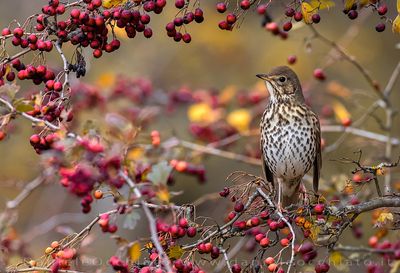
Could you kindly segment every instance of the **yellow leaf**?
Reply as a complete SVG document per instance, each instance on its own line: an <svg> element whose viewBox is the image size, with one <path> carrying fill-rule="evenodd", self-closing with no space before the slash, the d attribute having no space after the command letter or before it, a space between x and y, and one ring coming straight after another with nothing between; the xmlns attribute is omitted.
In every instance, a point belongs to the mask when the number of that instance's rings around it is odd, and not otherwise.
<svg viewBox="0 0 400 273"><path fill-rule="evenodd" d="M316 13L317 12L317 8L313 8L310 4L306 2L302 2L301 6L301 10L304 20L305 23L307 24L311 24L312 22L312 15Z"/></svg>
<svg viewBox="0 0 400 273"><path fill-rule="evenodd" d="M392 24L392 31L396 33L400 33L400 15L397 15L395 19Z"/></svg>
<svg viewBox="0 0 400 273"><path fill-rule="evenodd" d="M217 109L212 109L210 105L206 103L197 103L192 105L191 105L188 110L188 117L191 122L210 123L217 121L220 117L220 113Z"/></svg>
<svg viewBox="0 0 400 273"><path fill-rule="evenodd" d="M141 255L141 251L140 243L138 242L134 242L130 247L128 251L129 257L132 262L134 262L138 261Z"/></svg>
<svg viewBox="0 0 400 273"><path fill-rule="evenodd" d="M167 250L167 254L170 259L180 259L184 252L180 245L176 245L171 247Z"/></svg>
<svg viewBox="0 0 400 273"><path fill-rule="evenodd" d="M251 113L246 109L239 109L230 113L227 117L227 122L238 131L242 133L248 131L252 117L251 118Z"/></svg>
<svg viewBox="0 0 400 273"><path fill-rule="evenodd" d="M333 265L337 264L341 264L343 260L343 257L341 253L337 251L333 251L330 255L329 258L330 263L335 264Z"/></svg>
<svg viewBox="0 0 400 273"><path fill-rule="evenodd" d="M219 95L219 101L223 104L225 104L229 102L233 99L237 92L237 88L235 86L231 85L229 86L228 86L221 91Z"/></svg>
<svg viewBox="0 0 400 273"><path fill-rule="evenodd" d="M169 189L162 187L164 188L159 189L156 194L157 196L162 202L169 203L170 198L170 194L168 190Z"/></svg>
<svg viewBox="0 0 400 273"><path fill-rule="evenodd" d="M322 9L328 9L335 6L335 3L333 1L329 0L311 0L310 3L310 4L313 8Z"/></svg>
<svg viewBox="0 0 400 273"><path fill-rule="evenodd" d="M350 10L355 2L357 1L354 0L345 0L344 5L344 10Z"/></svg>
<svg viewBox="0 0 400 273"><path fill-rule="evenodd" d="M127 38L128 40L128 37L124 28L120 28L117 26L111 27L109 24L107 27L109 31L113 31L117 38L126 40Z"/></svg>
<svg viewBox="0 0 400 273"><path fill-rule="evenodd" d="M387 222L392 222L394 219L393 214L389 212L382 212L379 216L377 220L377 223L384 224L389 223Z"/></svg>
<svg viewBox="0 0 400 273"><path fill-rule="evenodd" d="M112 87L110 86L114 85L116 78L115 74L111 72L107 72L109 73L104 73L100 75L97 81L97 83L100 87L107 88Z"/></svg>
<svg viewBox="0 0 400 273"><path fill-rule="evenodd" d="M127 0L103 0L102 2L102 6L107 9L109 9L116 6L126 3Z"/></svg>
<svg viewBox="0 0 400 273"><path fill-rule="evenodd" d="M397 11L400 15L400 0L397 0Z"/></svg>
<svg viewBox="0 0 400 273"><path fill-rule="evenodd" d="M347 264L342 261L344 261L344 257L343 256L340 252L336 251L334 251L330 254L329 259L329 264L333 265L339 272L348 272L349 270L349 268Z"/></svg>
<svg viewBox="0 0 400 273"><path fill-rule="evenodd" d="M333 101L332 106L334 110L336 118L340 121L342 121L350 118L351 116L350 114L343 104L338 101Z"/></svg>
<svg viewBox="0 0 400 273"><path fill-rule="evenodd" d="M144 152L143 148L137 147L134 148L128 151L127 155L127 159L130 160L136 160L142 157L144 153Z"/></svg>

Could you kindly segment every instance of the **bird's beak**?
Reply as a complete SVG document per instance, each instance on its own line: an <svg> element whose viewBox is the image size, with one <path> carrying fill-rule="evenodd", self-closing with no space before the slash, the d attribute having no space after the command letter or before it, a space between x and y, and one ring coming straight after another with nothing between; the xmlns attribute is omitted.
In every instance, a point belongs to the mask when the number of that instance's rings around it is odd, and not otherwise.
<svg viewBox="0 0 400 273"><path fill-rule="evenodd" d="M261 79L267 81L269 81L270 78L269 77L267 74L257 74L256 76Z"/></svg>

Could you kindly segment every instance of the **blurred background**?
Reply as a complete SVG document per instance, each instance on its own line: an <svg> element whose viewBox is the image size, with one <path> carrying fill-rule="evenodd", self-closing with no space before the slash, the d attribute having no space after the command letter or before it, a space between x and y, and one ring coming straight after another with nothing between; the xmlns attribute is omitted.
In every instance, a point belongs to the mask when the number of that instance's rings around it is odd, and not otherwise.
<svg viewBox="0 0 400 273"><path fill-rule="evenodd" d="M103 76L121 74L133 77L146 77L152 81L156 89L169 92L184 86L192 88L213 88L219 90L231 85L244 89L251 88L259 82L255 74L269 71L272 67L287 64L288 55L297 55L297 62L292 67L299 75L311 103L318 109L332 99L327 90L327 84L333 80L350 90L352 96L343 101L355 121L377 97L357 70L349 62L339 61L325 68L328 81L320 82L313 78L313 70L317 67L324 67L331 48L317 40L307 41L313 34L307 26L295 26L286 40L275 37L261 26L262 17L251 10L239 27L231 31L220 31L217 23L225 17L215 10L214 1L201 1L205 16L205 22L187 27L193 41L189 44L176 43L164 33L165 24L173 18L176 11L169 3L164 15L152 17L153 38L147 39L140 34L132 40L122 38L122 46L117 52L105 54L98 60L93 60L90 52L85 53L88 66L87 76L79 80L89 83L95 83ZM389 23L383 33L375 32L375 26L379 21L378 16L370 16L370 11L363 11L358 19L351 21L337 8L321 11L321 22L315 28L330 39L344 45L348 53L357 59L383 87L400 58L399 46L400 36L391 32ZM21 206L17 227L17 234L28 233L32 240L28 251L39 254L50 241L63 237L56 231L35 233L39 224L60 213L69 213L75 223L67 226L78 231L91 219L81 215L79 202L56 183L42 188L27 199ZM25 183L39 173L38 157L27 140L32 133L29 123L20 119L10 138L0 143L0 210L6 201L16 196ZM259 168L242 163L210 156L205 163L208 182L202 186L189 176L178 176L173 190L185 192L173 200L178 203L188 202L208 193L218 191L224 187L226 176L237 169L259 174ZM324 156L323 178L331 181L335 175L343 174L350 175L353 166L340 164L330 160L342 157L352 157L355 150L362 149L370 162L380 162L384 153L384 145L351 136L338 149ZM5 27L14 19L21 21L41 8L46 1L16 0L2 0L0 4L0 24ZM159 119L151 126L169 134L173 131L181 138L191 140L187 130L188 125L185 108L170 116ZM102 258L111 256L115 250L113 241L104 236L89 247L90 254ZM270 13L273 20L280 22L284 18L283 9L279 4L272 7ZM216 207L211 203L203 205L198 213L215 209L215 214L223 213L229 205ZM381 129L374 119L368 119L362 128L381 133ZM93 205L91 216L108 208L107 201ZM87 117L95 121L104 119L101 111L92 111ZM341 134L323 134L328 144L333 143ZM394 89L393 102L398 106L400 86L398 82ZM50 65L60 65L59 56L53 53L48 60ZM139 238L140 232L122 231L130 234L131 239ZM393 136L399 137L400 127L394 126ZM395 1L388 1L389 11L394 11ZM398 172L393 172L393 180L399 179ZM398 154L398 147L393 152L394 160ZM146 227L141 222L137 228ZM394 12L387 15L394 19ZM95 234L102 236L97 228ZM383 115L377 111L377 116ZM349 232L348 238L353 238Z"/></svg>

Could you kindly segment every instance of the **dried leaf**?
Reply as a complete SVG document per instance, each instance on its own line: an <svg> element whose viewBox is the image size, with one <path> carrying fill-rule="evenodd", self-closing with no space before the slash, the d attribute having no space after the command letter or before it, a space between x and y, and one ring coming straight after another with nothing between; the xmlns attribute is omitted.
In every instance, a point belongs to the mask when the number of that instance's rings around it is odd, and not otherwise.
<svg viewBox="0 0 400 273"><path fill-rule="evenodd" d="M246 109L238 109L228 114L227 119L228 124L235 128L238 131L242 133L248 131L252 117L250 111Z"/></svg>
<svg viewBox="0 0 400 273"><path fill-rule="evenodd" d="M170 259L180 259L184 252L180 245L176 245L171 247L167 250L167 254Z"/></svg>
<svg viewBox="0 0 400 273"><path fill-rule="evenodd" d="M310 237L314 242L318 240L319 233L320 231L320 227L317 225L312 225L310 229Z"/></svg>
<svg viewBox="0 0 400 273"><path fill-rule="evenodd" d="M153 165L151 170L147 175L147 179L151 181L153 184L158 185L165 185L172 170L172 166L171 166L165 161L161 161L163 162L160 162L155 165Z"/></svg>
<svg viewBox="0 0 400 273"><path fill-rule="evenodd" d="M137 211L133 211L126 215L123 225L123 228L132 230L136 227L137 223L140 219L141 217L139 216L141 215L136 212Z"/></svg>
<svg viewBox="0 0 400 273"><path fill-rule="evenodd" d="M140 243L136 241L130 247L128 251L128 254L131 261L134 262L138 261L141 255L141 248Z"/></svg>
<svg viewBox="0 0 400 273"><path fill-rule="evenodd" d="M392 31L396 33L400 33L400 15L397 15L395 19L392 24Z"/></svg>

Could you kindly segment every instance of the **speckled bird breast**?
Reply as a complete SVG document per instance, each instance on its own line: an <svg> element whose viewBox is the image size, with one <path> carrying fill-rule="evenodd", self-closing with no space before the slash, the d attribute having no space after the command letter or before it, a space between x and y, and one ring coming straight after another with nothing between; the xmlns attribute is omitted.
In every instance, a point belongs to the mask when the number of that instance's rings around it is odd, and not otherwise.
<svg viewBox="0 0 400 273"><path fill-rule="evenodd" d="M314 161L316 154L316 139L317 130L314 123L318 122L316 115L305 105L292 103L270 103L267 107L263 114L260 125L261 129L261 145L266 162L275 177L287 180L301 177L309 171Z"/></svg>

